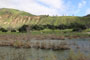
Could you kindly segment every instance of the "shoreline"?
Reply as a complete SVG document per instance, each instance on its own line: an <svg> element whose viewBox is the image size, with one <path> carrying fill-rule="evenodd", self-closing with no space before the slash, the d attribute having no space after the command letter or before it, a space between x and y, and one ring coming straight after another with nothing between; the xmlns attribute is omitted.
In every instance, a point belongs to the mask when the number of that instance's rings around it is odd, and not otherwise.
<svg viewBox="0 0 90 60"><path fill-rule="evenodd" d="M50 35L30 35L30 34L17 34L15 35L15 34L4 34L2 35L0 34L0 45L2 48L3 46L7 46L7 47L10 46L10 47L15 47L15 48L32 48L33 47L33 48L36 48L39 49L40 48L40 49L52 49L52 50L69 50L70 48L69 45L67 44L67 42L63 42L63 43L59 44L60 45L50 44L50 43L44 43L44 41L58 40L57 41L65 41L66 39L77 39L77 38L90 38L90 36L75 36L75 35L74 36L60 36L58 35L58 36L57 35L52 35L51 33ZM36 40L37 41L35 45L33 45L34 43L30 42ZM40 41L39 40L43 41L43 43L40 43ZM48 44L50 45L47 47ZM40 44L42 44L40 45Z"/></svg>
<svg viewBox="0 0 90 60"><path fill-rule="evenodd" d="M50 40L0 40L0 47L6 46L6 47L10 46L8 47L21 48L31 48L42 49L51 50L49 49L56 50L70 50L70 48L68 44L66 44L68 43L63 40L59 41L61 40L58 40L55 42L56 41ZM58 41L58 44L57 42Z"/></svg>
<svg viewBox="0 0 90 60"><path fill-rule="evenodd" d="M90 35L80 35L82 36L78 35L66 36L61 35L63 36L60 35L50 34L45 35L41 34L36 35L26 34L0 34L0 40L60 40L71 39L84 38L90 38Z"/></svg>

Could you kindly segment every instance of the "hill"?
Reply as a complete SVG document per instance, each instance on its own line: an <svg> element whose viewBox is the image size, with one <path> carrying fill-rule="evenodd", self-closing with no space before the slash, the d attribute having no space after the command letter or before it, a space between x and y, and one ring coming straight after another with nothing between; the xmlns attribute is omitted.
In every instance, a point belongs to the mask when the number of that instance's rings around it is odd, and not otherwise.
<svg viewBox="0 0 90 60"><path fill-rule="evenodd" d="M4 14L12 15L16 15L29 16L35 16L27 12L21 11L15 9L3 8L1 9L0 10L0 15L6 15Z"/></svg>
<svg viewBox="0 0 90 60"><path fill-rule="evenodd" d="M83 17L90 17L90 14L87 15Z"/></svg>
<svg viewBox="0 0 90 60"><path fill-rule="evenodd" d="M0 27L7 28L5 29L10 28L17 28L21 27L21 26L26 24L27 25L45 25L49 24L50 25L58 25L62 24L69 25L69 24L77 22L78 23L82 24L86 24L90 25L90 17L85 17L71 16L49 16L45 15L39 16L33 15L29 13L22 11L20 11L15 9L11 9L3 8L4 9L0 9Z"/></svg>
<svg viewBox="0 0 90 60"><path fill-rule="evenodd" d="M30 21L31 23L31 20L35 20L39 18L38 17L34 15L27 12L21 11L14 9L13 9L4 8L0 9L0 26L4 28L12 27L13 28L17 28L23 25L24 24L29 24Z"/></svg>

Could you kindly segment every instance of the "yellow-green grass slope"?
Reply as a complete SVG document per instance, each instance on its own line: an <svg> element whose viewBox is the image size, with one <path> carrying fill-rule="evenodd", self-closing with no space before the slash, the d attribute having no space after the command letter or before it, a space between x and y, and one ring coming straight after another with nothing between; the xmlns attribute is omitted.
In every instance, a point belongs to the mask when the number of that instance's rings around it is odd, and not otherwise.
<svg viewBox="0 0 90 60"><path fill-rule="evenodd" d="M90 24L90 17L85 17L71 16L44 16L46 17L38 16L34 15L26 12L17 10L16 9L12 9L2 8L4 9L0 9L0 27L7 28L18 28L25 24L30 25L44 25L48 24L53 25L58 25L62 24L69 25L71 23L72 23L76 22L82 24Z"/></svg>

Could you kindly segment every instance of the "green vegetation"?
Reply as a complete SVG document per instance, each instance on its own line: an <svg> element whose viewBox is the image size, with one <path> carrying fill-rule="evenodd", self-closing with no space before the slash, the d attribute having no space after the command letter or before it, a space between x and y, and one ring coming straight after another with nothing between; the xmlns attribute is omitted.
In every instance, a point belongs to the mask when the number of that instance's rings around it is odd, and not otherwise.
<svg viewBox="0 0 90 60"><path fill-rule="evenodd" d="M90 26L90 17L85 17L71 16L47 16L49 15L42 16L44 15L40 16L36 16L26 12L13 9L9 9L3 8L4 9L0 9L0 23L1 21L0 26L4 28L10 28L8 27L14 28L18 28L24 25L52 25L56 26L63 25L67 25L67 26L73 23L76 23L84 25L88 27L90 27L89 24Z"/></svg>
<svg viewBox="0 0 90 60"><path fill-rule="evenodd" d="M28 16L35 16L27 12L17 10L13 9L6 8L2 8L1 10L0 8L0 15L5 15L6 14L10 15L14 15L17 16L15 15L19 16L17 15Z"/></svg>
<svg viewBox="0 0 90 60"><path fill-rule="evenodd" d="M73 36L81 36L85 37L88 36L86 37L90 36L90 34L89 34L85 32L72 32L70 28L70 30L66 29L67 30L53 30L55 31L51 30L47 30L49 31L44 30L38 31L31 31L31 34L34 35L49 35L62 36L68 37Z"/></svg>
<svg viewBox="0 0 90 60"><path fill-rule="evenodd" d="M68 36L78 35L76 36L85 35L90 35L85 32L90 32L89 27L90 29L90 19L89 15L83 17L73 16L54 16L44 15L36 16L26 12L13 9L9 9L3 8L4 9L0 9L0 31L6 33L6 32L13 33L20 33L31 32L33 34L51 34L67 36L70 35Z"/></svg>
<svg viewBox="0 0 90 60"><path fill-rule="evenodd" d="M67 59L65 60L89 60L90 58L90 56L88 56L84 54L79 51L77 53L75 52L71 51Z"/></svg>
<svg viewBox="0 0 90 60"><path fill-rule="evenodd" d="M10 59L10 60L40 60L42 56L43 56L42 60L61 60L58 58L57 54L54 53L53 51L52 52L51 51L47 53L45 53L46 52L42 53L42 55L39 54L39 56L37 56L38 55L38 53L34 53L34 52L32 53L27 51L36 51L36 50L33 49L33 50L29 50L29 49L26 50L21 48L21 49L13 49L13 48L11 48L12 50L10 50L11 52L8 51L8 52L4 52L5 50L4 51L2 49L5 49L5 48L2 48L0 52L0 58L1 60L7 60L7 59ZM78 52L77 53L73 51L70 51L69 56L63 56L61 57L62 58L62 60L90 60L90 55L86 55L81 52ZM42 50L40 50L42 52ZM38 52L38 50L37 51ZM27 53L28 52L28 53ZM62 54L62 53L61 53ZM28 56L29 56L29 57ZM8 58L9 57L9 58ZM28 57L28 58L27 58Z"/></svg>
<svg viewBox="0 0 90 60"><path fill-rule="evenodd" d="M80 37L89 37L90 35L87 31L83 30L85 31L79 32L73 32L72 29L68 29L60 30L56 30L47 29L43 30L36 30L30 31L30 33L28 34L32 35L39 35L44 36L53 35L58 36L71 37L75 36ZM25 31L19 32L4 32L0 31L0 35L27 35L27 33Z"/></svg>
<svg viewBox="0 0 90 60"><path fill-rule="evenodd" d="M13 46L18 48L20 47L24 47L25 44L25 47L31 47L33 46L29 44L33 44L31 43L33 42L29 43L30 38L31 39L42 40L46 39L51 40L49 39L54 40L52 39L59 40L63 40L67 38L71 39L72 38L86 37L90 37L90 15L84 16L85 17L71 16L56 16L42 15L38 16L34 15L31 14L26 12L13 9L9 9L3 8L4 9L0 9L0 38L1 40L5 40L6 41L5 43L1 42L0 41L1 46L6 45ZM65 60L89 60L90 58L79 52L77 54L75 51L75 53L71 51L69 55ZM25 54L21 53L20 52L18 56L14 54L12 55L13 57L14 58L10 60L25 60ZM57 59L56 55L52 54L48 55L50 56L45 56L45 60L57 60ZM39 47L44 49L43 47L47 46L46 45L46 43L40 43L40 45L37 43L36 43L37 45L33 47L39 46L38 47L39 49ZM50 47L56 48L57 47L53 47L53 45L50 45ZM6 55L0 55L0 57L4 56ZM12 42L6 42L10 40ZM24 40L24 42L21 41ZM63 45L58 45L60 46L61 46ZM58 49L59 47L57 46ZM49 47L48 49L50 49ZM1 44L2 43L4 44Z"/></svg>
<svg viewBox="0 0 90 60"><path fill-rule="evenodd" d="M90 28L85 30L83 31L85 32L90 32Z"/></svg>

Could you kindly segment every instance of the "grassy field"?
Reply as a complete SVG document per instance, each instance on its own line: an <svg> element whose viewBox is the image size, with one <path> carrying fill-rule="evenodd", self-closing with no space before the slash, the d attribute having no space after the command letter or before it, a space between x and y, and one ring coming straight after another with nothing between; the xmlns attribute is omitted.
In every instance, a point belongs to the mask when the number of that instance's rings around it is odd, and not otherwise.
<svg viewBox="0 0 90 60"><path fill-rule="evenodd" d="M89 31L85 30L87 31L77 32L72 32L72 29L59 30L55 30L45 29L46 30L36 31L31 31L31 34L34 35L39 35L37 34L41 35L39 34L44 35L49 35L52 34L50 35L63 36L90 36L90 34L86 33Z"/></svg>
<svg viewBox="0 0 90 60"><path fill-rule="evenodd" d="M77 23L86 25L90 25L90 17L85 17L71 16L36 16L32 14L22 11L16 10L17 9L12 9L2 8L4 9L0 9L0 27L2 27L6 29L8 29L12 28L16 30L23 25L31 25L29 26L35 25L39 25L37 26L42 25L48 25L46 24L57 26L63 24L68 26L69 25L72 23ZM86 33L89 32L90 32L90 29L87 29L81 32L72 32L72 29L56 30L58 29L53 30L47 29L43 29L45 30L39 30L41 31L35 30L33 32L33 29L30 33L33 35L46 35L51 34L59 36L88 36L90 35ZM27 33L13 32L0 32L0 34L25 34Z"/></svg>
<svg viewBox="0 0 90 60"><path fill-rule="evenodd" d="M49 35L62 36L90 36L89 31L90 33L90 29L87 29L81 32L73 32L72 29L59 30L54 30L47 29L43 30L34 30L29 32L28 34L32 35L43 35L41 36L45 35ZM23 35L21 34L27 34L25 31L25 33L17 32L1 32L0 30L0 35L21 35L19 34Z"/></svg>

